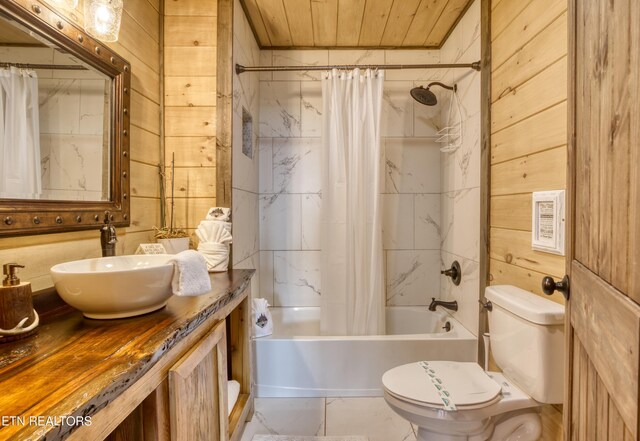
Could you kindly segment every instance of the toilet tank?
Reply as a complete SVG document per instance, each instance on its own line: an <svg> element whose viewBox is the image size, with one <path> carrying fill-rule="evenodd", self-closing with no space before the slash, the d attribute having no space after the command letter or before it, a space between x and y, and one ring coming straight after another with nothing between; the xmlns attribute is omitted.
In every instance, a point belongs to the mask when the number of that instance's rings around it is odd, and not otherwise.
<svg viewBox="0 0 640 441"><path fill-rule="evenodd" d="M539 403L559 403L563 402L564 352L564 306L514 286L508 285L494 285L486 288L485 297L492 303L493 309L488 313L491 350L494 360L506 377L513 381Z"/></svg>

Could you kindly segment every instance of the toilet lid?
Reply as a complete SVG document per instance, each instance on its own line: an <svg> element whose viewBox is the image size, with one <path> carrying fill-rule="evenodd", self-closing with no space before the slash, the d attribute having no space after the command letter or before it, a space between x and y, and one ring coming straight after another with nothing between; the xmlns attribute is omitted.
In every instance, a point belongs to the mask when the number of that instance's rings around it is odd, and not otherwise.
<svg viewBox="0 0 640 441"><path fill-rule="evenodd" d="M388 371L382 376L382 382L387 392L398 398L422 404L426 404L444 408L448 410L455 410L459 407L478 407L490 404L500 399L501 386L490 378L480 366L474 362L432 361L426 361L399 366Z"/></svg>

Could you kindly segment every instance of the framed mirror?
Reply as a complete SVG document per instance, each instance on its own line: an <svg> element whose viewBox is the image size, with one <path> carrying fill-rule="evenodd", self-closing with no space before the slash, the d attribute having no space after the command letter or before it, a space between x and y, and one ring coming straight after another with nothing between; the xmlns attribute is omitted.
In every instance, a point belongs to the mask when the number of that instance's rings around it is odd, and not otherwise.
<svg viewBox="0 0 640 441"><path fill-rule="evenodd" d="M130 64L45 4L28 0L0 1L0 236L57 232L96 228L103 224L106 211L112 224L118 226L129 226L129 124Z"/></svg>

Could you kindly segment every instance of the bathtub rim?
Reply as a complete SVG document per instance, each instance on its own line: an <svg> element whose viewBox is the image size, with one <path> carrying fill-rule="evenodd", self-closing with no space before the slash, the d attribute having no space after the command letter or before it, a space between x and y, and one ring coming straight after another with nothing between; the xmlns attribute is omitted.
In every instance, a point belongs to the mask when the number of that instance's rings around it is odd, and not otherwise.
<svg viewBox="0 0 640 441"><path fill-rule="evenodd" d="M274 334L262 337L258 337L252 336L251 339L255 341L302 341L340 341L344 340L367 341L377 341L381 340L388 341L396 341L419 340L430 339L447 340L451 339L462 340L477 340L476 336L468 330L455 318L451 314L445 313L446 320L451 322L452 330L448 332L431 333L411 334L375 335L344 335L340 336L324 335L284 335Z"/></svg>

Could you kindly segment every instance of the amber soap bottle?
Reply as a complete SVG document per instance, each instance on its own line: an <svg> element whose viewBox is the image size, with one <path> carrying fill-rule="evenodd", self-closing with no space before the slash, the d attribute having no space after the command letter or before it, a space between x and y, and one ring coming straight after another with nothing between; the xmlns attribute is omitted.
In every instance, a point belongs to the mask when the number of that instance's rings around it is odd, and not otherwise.
<svg viewBox="0 0 640 441"><path fill-rule="evenodd" d="M24 266L14 263L3 264L4 279L0 288L0 343L12 341L27 337L35 333L39 322L39 318L37 312L33 309L31 284L28 282L21 283L16 274L16 268L24 268Z"/></svg>

